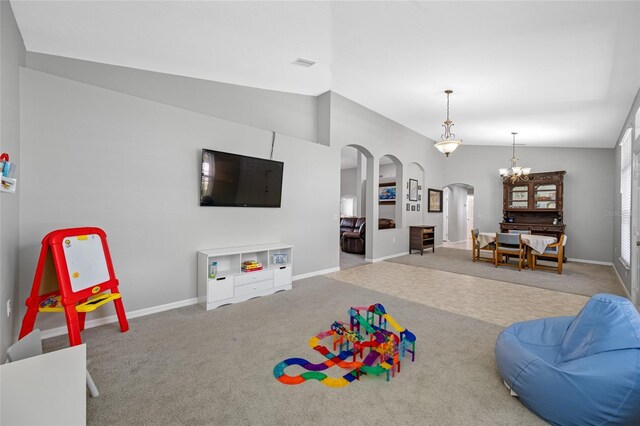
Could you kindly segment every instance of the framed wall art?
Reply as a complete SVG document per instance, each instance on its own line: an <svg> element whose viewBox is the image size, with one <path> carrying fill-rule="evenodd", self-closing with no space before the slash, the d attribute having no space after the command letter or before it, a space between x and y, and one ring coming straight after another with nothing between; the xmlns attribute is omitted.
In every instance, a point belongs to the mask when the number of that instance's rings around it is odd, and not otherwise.
<svg viewBox="0 0 640 426"><path fill-rule="evenodd" d="M379 183L379 204L395 204L396 200L396 186L395 182L391 182L387 183Z"/></svg>
<svg viewBox="0 0 640 426"><path fill-rule="evenodd" d="M443 191L435 189L429 188L428 191L428 212L442 212L442 197Z"/></svg>

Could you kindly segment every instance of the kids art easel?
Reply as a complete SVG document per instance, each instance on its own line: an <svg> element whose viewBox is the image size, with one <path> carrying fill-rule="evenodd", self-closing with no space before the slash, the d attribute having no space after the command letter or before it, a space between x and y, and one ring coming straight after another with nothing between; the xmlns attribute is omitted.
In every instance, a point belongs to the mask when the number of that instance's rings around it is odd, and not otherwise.
<svg viewBox="0 0 640 426"><path fill-rule="evenodd" d="M30 296L26 301L27 311L23 320L19 338L23 337L33 330L38 312L65 312L71 347L82 343L80 333L84 329L86 313L92 311L109 302L113 301L122 333L126 332L129 328L113 267L104 231L94 227L84 227L52 231L44 237Z"/></svg>

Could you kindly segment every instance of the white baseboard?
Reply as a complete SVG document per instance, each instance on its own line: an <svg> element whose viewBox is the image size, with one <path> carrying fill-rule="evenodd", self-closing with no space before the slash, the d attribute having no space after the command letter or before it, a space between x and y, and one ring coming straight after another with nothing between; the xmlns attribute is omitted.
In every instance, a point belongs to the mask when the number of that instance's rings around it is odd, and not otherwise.
<svg viewBox="0 0 640 426"><path fill-rule="evenodd" d="M599 261L583 259L571 258L567 258L567 261L574 262L592 264L609 266L613 266L613 263L611 262Z"/></svg>
<svg viewBox="0 0 640 426"><path fill-rule="evenodd" d="M626 295L629 300L633 301L633 300L623 281L614 265L612 263L611 265L612 267L620 284L624 291Z"/></svg>
<svg viewBox="0 0 640 426"><path fill-rule="evenodd" d="M407 255L409 254L408 250L407 252L404 252L386 256L381 257L369 260L369 261L373 263L382 261L402 256Z"/></svg>
<svg viewBox="0 0 640 426"><path fill-rule="evenodd" d="M197 304L197 298L193 298L185 300L147 308L140 309L135 311L131 311L126 313L128 319L149 315L169 310ZM88 320L85 322L85 329L91 328L111 323L117 322L119 320L115 314L110 316ZM44 339L66 334L68 333L67 325L42 331L41 337Z"/></svg>
<svg viewBox="0 0 640 426"><path fill-rule="evenodd" d="M330 273L339 271L341 269L338 267L332 267L334 268L330 268L322 270L315 271L308 273L304 274L296 275L292 277L292 280L295 281L320 275L324 275Z"/></svg>

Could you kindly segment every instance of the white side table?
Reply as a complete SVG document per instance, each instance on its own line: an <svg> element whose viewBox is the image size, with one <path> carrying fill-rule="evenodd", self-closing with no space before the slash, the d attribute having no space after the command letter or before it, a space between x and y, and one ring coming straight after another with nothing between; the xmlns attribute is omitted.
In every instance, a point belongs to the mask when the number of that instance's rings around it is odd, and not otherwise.
<svg viewBox="0 0 640 426"><path fill-rule="evenodd" d="M80 345L5 364L0 366L0 425L86 425L86 345Z"/></svg>

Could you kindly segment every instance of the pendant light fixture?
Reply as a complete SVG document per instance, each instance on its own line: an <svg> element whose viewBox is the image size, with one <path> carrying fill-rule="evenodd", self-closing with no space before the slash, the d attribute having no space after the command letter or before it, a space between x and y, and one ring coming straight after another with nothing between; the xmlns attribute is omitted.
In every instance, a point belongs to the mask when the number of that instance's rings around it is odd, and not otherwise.
<svg viewBox="0 0 640 426"><path fill-rule="evenodd" d="M445 90L447 97L447 116L446 121L444 121L443 127L445 128L445 132L441 136L441 140L433 145L447 157L454 151L461 145L462 141L458 139L456 139L455 134L451 133L451 128L453 124L449 117L449 95L454 92L451 90Z"/></svg>
<svg viewBox="0 0 640 426"><path fill-rule="evenodd" d="M508 169L504 168L500 168L499 171L500 175L504 182L511 181L511 183L515 183L519 181L525 181L530 180L528 176L532 168L517 166L517 159L515 156L515 137L517 134L517 132L512 132L513 138L512 154L511 163L511 168Z"/></svg>

